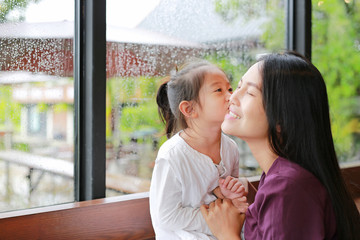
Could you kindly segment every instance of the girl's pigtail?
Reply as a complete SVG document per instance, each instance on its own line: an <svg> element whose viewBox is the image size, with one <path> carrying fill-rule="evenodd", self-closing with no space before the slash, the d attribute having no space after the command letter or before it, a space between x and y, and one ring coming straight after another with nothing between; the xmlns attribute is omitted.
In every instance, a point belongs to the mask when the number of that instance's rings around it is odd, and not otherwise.
<svg viewBox="0 0 360 240"><path fill-rule="evenodd" d="M157 94L156 100L158 107L158 111L160 118L165 125L166 134L167 138L170 138L173 134L175 130L175 124L176 124L175 120L176 120L174 115L171 110L167 93L167 87L169 80L168 78L159 88Z"/></svg>

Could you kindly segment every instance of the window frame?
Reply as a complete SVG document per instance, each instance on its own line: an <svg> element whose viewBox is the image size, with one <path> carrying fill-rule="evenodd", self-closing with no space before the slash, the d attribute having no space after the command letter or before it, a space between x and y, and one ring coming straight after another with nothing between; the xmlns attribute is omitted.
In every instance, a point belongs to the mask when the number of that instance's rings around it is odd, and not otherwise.
<svg viewBox="0 0 360 240"><path fill-rule="evenodd" d="M74 132L74 166L75 201L81 201L101 198L105 198L106 170L106 121L105 117L106 101L106 1L89 0L83 1L79 0L75 0L75 13L74 62L74 78L75 94L74 101L75 109Z"/></svg>
<svg viewBox="0 0 360 240"><path fill-rule="evenodd" d="M300 53L305 56L311 61L311 54L312 32L312 18L312 5L311 0L287 0L287 8L286 31L286 46L288 50L294 50Z"/></svg>

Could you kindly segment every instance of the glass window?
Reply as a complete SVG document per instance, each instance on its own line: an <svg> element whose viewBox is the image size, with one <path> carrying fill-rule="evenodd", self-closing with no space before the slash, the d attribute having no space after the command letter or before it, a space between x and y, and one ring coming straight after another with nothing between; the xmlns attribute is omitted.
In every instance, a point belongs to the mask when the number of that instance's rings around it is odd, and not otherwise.
<svg viewBox="0 0 360 240"><path fill-rule="evenodd" d="M44 0L40 1L0 1L0 169L0 211L19 209L69 202L74 200L73 165L74 97L73 64L74 0L70 1Z"/></svg>
<svg viewBox="0 0 360 240"><path fill-rule="evenodd" d="M329 98L330 110L332 122L332 128L335 145L339 160L343 162L359 160L360 156L360 72L360 29L359 25L360 19L360 5L359 1L349 0L340 1L332 0L327 1L313 1L312 30L312 60L322 73L326 83Z"/></svg>
<svg viewBox="0 0 360 240"><path fill-rule="evenodd" d="M235 87L240 78L255 60L258 54L285 48L285 0L260 1L246 0L201 0L197 1L189 0L161 0L145 1L135 0L130 2L107 0L107 89L106 130L107 196L128 193L148 191L154 162L159 148L166 139L164 135L164 127L158 116L155 96L159 85L168 74L187 59L195 57L206 59L220 66L225 70ZM258 166L245 143L236 138L241 150L240 169L242 175L248 176L259 174Z"/></svg>

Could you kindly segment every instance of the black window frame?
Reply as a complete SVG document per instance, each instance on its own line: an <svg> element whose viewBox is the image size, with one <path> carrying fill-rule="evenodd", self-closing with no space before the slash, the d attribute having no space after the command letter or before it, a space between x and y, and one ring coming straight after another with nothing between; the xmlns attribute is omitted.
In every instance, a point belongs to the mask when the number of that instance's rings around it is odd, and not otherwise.
<svg viewBox="0 0 360 240"><path fill-rule="evenodd" d="M75 201L81 201L101 198L105 198L106 178L106 167L105 163L106 151L106 118L105 120L106 98L106 0L101 1L95 0L75 0L75 22L74 55L74 78L75 92L74 103L75 107L74 130L74 160L75 166L74 171L75 197Z"/></svg>
<svg viewBox="0 0 360 240"><path fill-rule="evenodd" d="M106 168L105 164L106 160L106 123L105 118L106 100L106 0L99 1L95 0L75 0L74 70L75 82L75 95L74 99L75 109L74 135L75 187L75 201L80 201L96 199L105 197L106 183ZM286 27L286 46L288 50L295 50L311 59L311 0L287 0Z"/></svg>

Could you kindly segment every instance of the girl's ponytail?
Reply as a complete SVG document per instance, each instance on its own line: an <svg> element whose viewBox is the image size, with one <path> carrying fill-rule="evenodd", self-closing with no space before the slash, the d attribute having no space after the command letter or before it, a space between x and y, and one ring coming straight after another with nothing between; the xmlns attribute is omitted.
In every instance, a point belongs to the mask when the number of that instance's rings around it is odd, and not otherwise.
<svg viewBox="0 0 360 240"><path fill-rule="evenodd" d="M166 134L167 138L170 138L174 133L176 129L176 119L170 108L170 106L167 91L167 87L169 80L168 78L159 88L157 94L156 100L158 107L158 112L160 117L162 121L166 126L165 125Z"/></svg>

